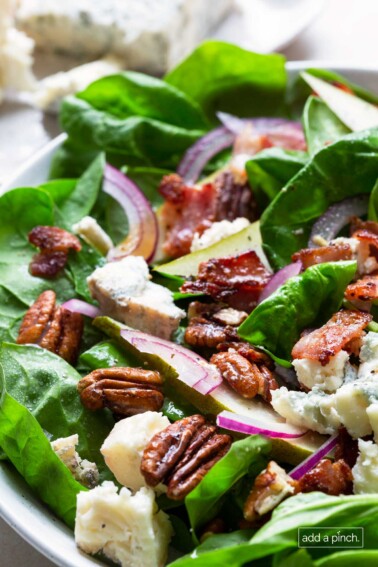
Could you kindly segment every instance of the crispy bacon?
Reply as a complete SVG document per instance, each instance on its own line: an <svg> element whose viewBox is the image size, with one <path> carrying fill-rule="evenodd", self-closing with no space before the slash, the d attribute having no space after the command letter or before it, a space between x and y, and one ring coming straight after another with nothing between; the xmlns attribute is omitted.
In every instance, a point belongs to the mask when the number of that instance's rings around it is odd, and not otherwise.
<svg viewBox="0 0 378 567"><path fill-rule="evenodd" d="M199 268L198 277L195 281L186 281L181 288L182 292L196 293L200 292L211 296L213 299L224 302L233 308L249 312L256 306L259 295L271 277L271 275L255 252L251 250L238 255L214 259L201 263Z"/></svg>
<svg viewBox="0 0 378 567"><path fill-rule="evenodd" d="M374 221L364 221L359 218L355 216L354 216L350 218L350 232L351 236L354 236L354 233L359 230L365 230L374 234L378 235L378 223Z"/></svg>
<svg viewBox="0 0 378 567"><path fill-rule="evenodd" d="M349 342L359 337L368 323L372 320L372 316L366 312L347 310L342 310L333 315L331 319L324 325L320 328L302 337L295 345L292 351L292 355L293 359L301 359L305 358L313 360L317 360L324 366L329 363L330 358L334 356L342 349L347 346Z"/></svg>
<svg viewBox="0 0 378 567"><path fill-rule="evenodd" d="M378 299L378 275L366 275L361 279L349 285L346 289L345 294L345 298L350 301L372 301Z"/></svg>
<svg viewBox="0 0 378 567"><path fill-rule="evenodd" d="M161 221L166 230L166 238L163 248L166 254L173 258L179 257L190 252L191 243L196 232L201 234L214 222L226 219L231 220L240 217L245 217L254 221L258 216L256 204L250 188L247 183L238 183L231 172L223 172L213 182L194 186L185 184L181 177L176 174L172 174L164 177L159 188L161 195L166 199L161 211Z"/></svg>
<svg viewBox="0 0 378 567"><path fill-rule="evenodd" d="M327 262L332 262L344 260L349 260L353 258L353 253L350 244L334 244L336 245L331 245L314 248L306 248L299 251L292 255L292 261L294 262L301 261L304 269L306 269L310 266Z"/></svg>
<svg viewBox="0 0 378 567"><path fill-rule="evenodd" d="M81 251L81 244L77 237L70 233L57 227L49 226L37 226L32 229L28 236L29 242L40 249L40 253L34 256L29 267L30 273L34 276L48 278L55 277L66 264L68 256L70 250Z"/></svg>

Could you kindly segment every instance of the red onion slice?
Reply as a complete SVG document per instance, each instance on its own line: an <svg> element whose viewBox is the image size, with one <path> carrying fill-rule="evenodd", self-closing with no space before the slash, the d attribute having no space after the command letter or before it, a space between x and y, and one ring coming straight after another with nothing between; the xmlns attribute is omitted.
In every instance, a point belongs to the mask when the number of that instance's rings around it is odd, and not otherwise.
<svg viewBox="0 0 378 567"><path fill-rule="evenodd" d="M265 423L256 419L251 418L228 411L222 411L217 417L217 425L222 428L248 435L255 434L260 434L269 437L286 439L302 437L306 432L306 431L286 423Z"/></svg>
<svg viewBox="0 0 378 567"><path fill-rule="evenodd" d="M121 329L121 336L139 351L144 353L158 356L169 365L174 368L177 373L179 380L203 394L208 394L222 383L222 378L216 367L210 364L204 359L197 354L181 346L166 340L148 334L143 332L131 329Z"/></svg>
<svg viewBox="0 0 378 567"><path fill-rule="evenodd" d="M325 239L327 242L335 238L343 227L347 225L351 216L361 216L366 214L368 209L369 195L357 195L359 196L348 198L330 206L327 210L314 224L312 228L308 244L308 247L313 248L318 247L313 241L314 236L319 236Z"/></svg>
<svg viewBox="0 0 378 567"><path fill-rule="evenodd" d="M196 183L205 166L212 158L223 150L232 146L236 138L245 128L249 123L258 134L263 135L267 135L272 145L288 149L305 150L306 144L302 128L300 123L279 118L241 118L222 112L216 113L223 125L213 130L201 138L187 150L181 162L178 167L177 172L187 183Z"/></svg>
<svg viewBox="0 0 378 567"><path fill-rule="evenodd" d="M100 315L100 309L84 301L76 299L72 299L62 304L63 308L69 311L79 313L86 316L91 317L89 318L94 318Z"/></svg>
<svg viewBox="0 0 378 567"><path fill-rule="evenodd" d="M312 469L325 457L332 451L338 443L338 433L335 433L316 451L296 467L289 473L291 477L295 480L299 480L305 474Z"/></svg>
<svg viewBox="0 0 378 567"><path fill-rule="evenodd" d="M286 266L274 274L270 280L261 293L259 298L258 303L261 303L271 295L289 279L297 275L301 272L302 264L299 260Z"/></svg>
<svg viewBox="0 0 378 567"><path fill-rule="evenodd" d="M107 164L105 167L103 187L103 191L117 201L123 209L128 220L129 228L129 234L124 240L109 252L107 257L108 261L115 261L129 255L133 255L142 256L148 263L153 259L156 249L158 241L158 225L156 216L149 202L143 193L133 181L118 170Z"/></svg>

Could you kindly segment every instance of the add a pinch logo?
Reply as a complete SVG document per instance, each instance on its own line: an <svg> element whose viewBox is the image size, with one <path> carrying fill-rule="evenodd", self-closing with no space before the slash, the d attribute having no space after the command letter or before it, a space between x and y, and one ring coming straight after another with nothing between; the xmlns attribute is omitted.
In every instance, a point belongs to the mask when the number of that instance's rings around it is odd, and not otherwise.
<svg viewBox="0 0 378 567"><path fill-rule="evenodd" d="M364 532L362 527L345 528L337 527L303 527L298 529L298 548L364 548Z"/></svg>

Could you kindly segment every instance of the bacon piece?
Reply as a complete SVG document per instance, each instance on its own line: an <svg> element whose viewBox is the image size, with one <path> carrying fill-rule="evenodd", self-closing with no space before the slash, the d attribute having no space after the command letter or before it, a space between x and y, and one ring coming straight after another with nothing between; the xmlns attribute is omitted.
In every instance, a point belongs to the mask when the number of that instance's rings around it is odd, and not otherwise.
<svg viewBox="0 0 378 567"><path fill-rule="evenodd" d="M378 275L367 275L362 278L351 284L346 288L345 294L345 298L350 301L372 301L378 299Z"/></svg>
<svg viewBox="0 0 378 567"><path fill-rule="evenodd" d="M162 207L160 218L166 230L167 234L163 249L170 257L175 258L189 253L193 237L196 232L201 235L214 222L226 219L233 220L239 217L245 217L252 221L258 218L257 207L251 189L247 183L238 183L232 173L228 171L220 174L213 182L200 185L187 185L179 175L173 174L163 177L159 191L166 201Z"/></svg>
<svg viewBox="0 0 378 567"><path fill-rule="evenodd" d="M351 469L345 461L341 459L333 463L330 459L323 459L311 470L306 473L298 482L295 492L307 492L320 491L329 495L352 494L353 488L353 477Z"/></svg>
<svg viewBox="0 0 378 567"><path fill-rule="evenodd" d="M81 244L77 237L70 233L57 227L49 226L37 226L32 229L28 236L30 243L39 248L41 252L33 257L29 267L30 273L34 276L48 278L55 277L64 267L68 258L68 254L70 250L81 251Z"/></svg>
<svg viewBox="0 0 378 567"><path fill-rule="evenodd" d="M324 366L329 363L330 358L334 356L351 341L359 337L368 323L372 320L372 316L366 312L347 310L342 310L333 315L331 319L324 325L320 328L302 337L295 345L292 351L292 359L301 359L305 358L313 360L317 360Z"/></svg>
<svg viewBox="0 0 378 567"><path fill-rule="evenodd" d="M304 269L314 265L328 262L332 262L344 260L349 260L353 258L353 253L350 244L334 244L336 245L331 245L314 248L306 248L299 251L292 255L292 261L294 262L301 261Z"/></svg>
<svg viewBox="0 0 378 567"><path fill-rule="evenodd" d="M200 292L204 293L237 309L249 312L256 306L259 295L271 277L271 275L259 258L255 251L250 250L239 255L213 259L200 264L197 280L185 282L180 291L193 293Z"/></svg>
<svg viewBox="0 0 378 567"><path fill-rule="evenodd" d="M359 230L367 230L367 231L372 233L378 235L378 223L374 221L364 221L359 218L355 216L354 216L350 218L350 233L353 238L355 232Z"/></svg>

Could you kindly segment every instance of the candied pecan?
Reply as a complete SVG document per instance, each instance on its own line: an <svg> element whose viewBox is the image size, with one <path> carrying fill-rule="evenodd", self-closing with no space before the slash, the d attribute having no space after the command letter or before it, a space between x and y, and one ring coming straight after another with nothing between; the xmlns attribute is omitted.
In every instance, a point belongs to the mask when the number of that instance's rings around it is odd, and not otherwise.
<svg viewBox="0 0 378 567"><path fill-rule="evenodd" d="M338 432L338 443L335 449L334 455L335 461L344 460L351 469L356 463L358 455L358 439L353 439L345 428L341 428Z"/></svg>
<svg viewBox="0 0 378 567"><path fill-rule="evenodd" d="M81 400L84 406L93 411L107 407L114 413L123 417L130 416L147 411L159 411L163 405L164 399L161 389L163 381L159 372L140 368L120 367L97 369L79 381L78 388Z"/></svg>
<svg viewBox="0 0 378 567"><path fill-rule="evenodd" d="M151 486L156 486L165 478L183 455L190 443L196 430L205 424L205 419L200 414L196 414L175 422L162 431L156 434L150 441L143 454L141 465L141 471L147 483Z"/></svg>
<svg viewBox="0 0 378 567"><path fill-rule="evenodd" d="M227 383L240 395L247 399L252 399L258 394L259 388L259 371L258 367L236 352L228 351L215 354L211 357L210 362L216 366Z"/></svg>
<svg viewBox="0 0 378 567"><path fill-rule="evenodd" d="M245 503L243 511L245 520L252 522L257 518L271 511L281 502L290 495L294 494L296 487L296 482L279 466L274 461L270 461L267 466L256 478L251 491Z"/></svg>
<svg viewBox="0 0 378 567"><path fill-rule="evenodd" d="M42 250L66 252L71 249L78 251L81 251L81 244L77 237L65 230L54 226L35 226L30 232L28 236L30 243Z"/></svg>
<svg viewBox="0 0 378 567"><path fill-rule="evenodd" d="M200 347L215 348L220 343L229 340L237 339L237 334L234 328L230 326L222 326L202 318L195 317L191 319L185 333L185 339L186 343L194 347Z"/></svg>
<svg viewBox="0 0 378 567"><path fill-rule="evenodd" d="M272 399L271 391L280 388L275 377L271 370L270 370L265 366L263 365L259 367L260 376L259 377L259 387L258 394L266 401L270 403Z"/></svg>
<svg viewBox="0 0 378 567"><path fill-rule="evenodd" d="M47 290L41 294L27 312L24 317L20 327L17 342L19 344L38 344L48 324L49 324L53 317L55 309L56 296L55 292L51 290Z"/></svg>
<svg viewBox="0 0 378 567"><path fill-rule="evenodd" d="M240 183L231 171L224 171L217 176L214 182L217 194L217 198L215 216L215 221L227 220L231 221L241 216L253 221L259 218L259 211L251 189L248 182Z"/></svg>
<svg viewBox="0 0 378 567"><path fill-rule="evenodd" d="M317 360L324 366L328 363L331 357L336 355L340 350L352 340L359 337L372 318L370 314L361 311L341 310L332 316L328 322L320 328L306 335L301 337L292 350L292 359L298 359L307 358L313 360Z"/></svg>
<svg viewBox="0 0 378 567"><path fill-rule="evenodd" d="M180 289L184 292L194 293L199 292L209 295L214 299L223 302L236 309L249 312L256 306L260 293L271 278L271 274L264 265L255 251L250 250L237 255L212 259L201 263L199 267L198 278L194 281L186 281Z"/></svg>
<svg viewBox="0 0 378 567"><path fill-rule="evenodd" d="M320 491L330 495L349 494L353 493L353 477L351 469L345 461L341 459L333 463L330 459L323 459L311 470L298 480L296 492L305 492Z"/></svg>
<svg viewBox="0 0 378 567"><path fill-rule="evenodd" d="M66 263L68 258L68 253L70 250L81 251L81 244L77 237L66 231L57 227L45 226L35 226L28 235L30 243L39 248L41 252L33 257L29 268L32 275L34 276L47 278L54 277L62 270Z"/></svg>
<svg viewBox="0 0 378 567"><path fill-rule="evenodd" d="M17 340L17 344L36 344L43 348L60 356L68 362L72 364L76 361L79 349L83 328L83 319L81 315L77 313L72 313L65 309L56 305L56 296L53 291L49 290L42 293L26 313L21 324Z"/></svg>
<svg viewBox="0 0 378 567"><path fill-rule="evenodd" d="M228 451L231 445L231 437L226 434L214 434L206 440L203 443L193 455L191 459L180 465L169 479L167 486L167 496L174 500L181 500L196 487L206 474Z"/></svg>
<svg viewBox="0 0 378 567"><path fill-rule="evenodd" d="M351 246L348 244L333 244L335 245L322 246L318 248L309 248L300 250L291 256L293 262L301 261L304 270L313 265L329 262L332 262L344 260L349 260L353 258L353 254Z"/></svg>
<svg viewBox="0 0 378 567"><path fill-rule="evenodd" d="M215 534L221 534L227 532L227 527L225 522L222 518L218 517L209 522L202 528L200 538L201 543L211 536Z"/></svg>
<svg viewBox="0 0 378 567"><path fill-rule="evenodd" d="M231 444L231 436L217 433L216 427L206 423L204 418L199 415L194 415L176 422L157 434L151 439L142 456L141 471L149 486L155 486L161 482L167 484L167 494L170 499L181 500L197 485L216 462L226 454Z"/></svg>
<svg viewBox="0 0 378 567"><path fill-rule="evenodd" d="M263 365L270 369L274 369L275 365L271 358L265 353L257 349L248 343L241 341L239 342L229 342L221 343L217 346L217 350L222 351L226 351L231 348L235 350L245 358L251 362L255 363L260 366Z"/></svg>
<svg viewBox="0 0 378 567"><path fill-rule="evenodd" d="M249 316L245 311L242 311L228 307L229 308L224 308L215 313L212 317L214 321L223 324L223 325L238 326Z"/></svg>

